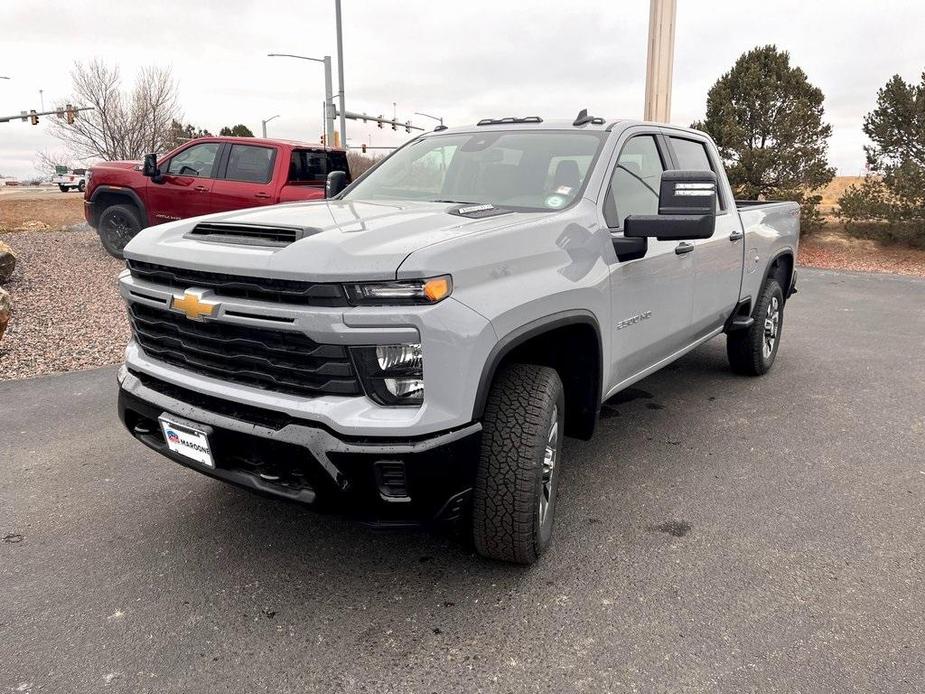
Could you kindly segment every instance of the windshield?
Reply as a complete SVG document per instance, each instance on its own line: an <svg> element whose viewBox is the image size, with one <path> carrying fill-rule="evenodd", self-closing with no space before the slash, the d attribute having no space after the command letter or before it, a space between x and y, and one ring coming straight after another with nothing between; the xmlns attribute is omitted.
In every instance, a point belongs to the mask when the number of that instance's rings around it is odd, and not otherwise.
<svg viewBox="0 0 925 694"><path fill-rule="evenodd" d="M346 193L345 200L415 200L483 204L518 210L551 211L564 208L577 198L584 186L588 172L603 140L601 132L508 131L431 136L416 141L399 150Z"/></svg>

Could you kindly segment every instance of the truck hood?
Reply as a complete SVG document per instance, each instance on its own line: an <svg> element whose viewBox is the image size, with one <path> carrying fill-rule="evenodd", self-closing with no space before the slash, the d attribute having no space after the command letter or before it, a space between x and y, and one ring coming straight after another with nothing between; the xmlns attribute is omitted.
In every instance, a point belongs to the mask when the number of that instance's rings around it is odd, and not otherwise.
<svg viewBox="0 0 925 694"><path fill-rule="evenodd" d="M335 200L278 205L209 215L151 227L140 232L127 246L124 255L129 259L200 270L322 282L331 281L395 279L398 267L410 253L428 246L463 236L527 223L551 213L543 212L508 212L484 218L471 218L453 213L460 205L425 202L339 201ZM188 233L198 224L207 221L305 228L305 237L281 248L215 242L189 237Z"/></svg>
<svg viewBox="0 0 925 694"><path fill-rule="evenodd" d="M140 170L141 162L139 161L106 161L94 165L90 167L92 170L113 169L118 169L129 170L139 168Z"/></svg>

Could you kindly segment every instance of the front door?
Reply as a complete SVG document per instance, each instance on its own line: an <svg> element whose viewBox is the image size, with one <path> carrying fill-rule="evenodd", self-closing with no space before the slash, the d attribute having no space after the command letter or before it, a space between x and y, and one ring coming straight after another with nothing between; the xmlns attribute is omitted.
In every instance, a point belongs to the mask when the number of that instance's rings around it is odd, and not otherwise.
<svg viewBox="0 0 925 694"><path fill-rule="evenodd" d="M717 175L717 212L715 230L711 238L693 241L694 282L693 293L692 324L697 337L703 336L721 327L732 313L739 299L744 256L744 240L741 235L741 223L734 201L726 199L728 190L722 166L709 155L710 149L705 140L670 135L668 139L677 169L711 171Z"/></svg>
<svg viewBox="0 0 925 694"><path fill-rule="evenodd" d="M619 262L615 256L611 271L613 368L610 388L623 382L674 354L690 343L691 300L693 285L693 262L690 253L678 252L680 243L648 239L648 250L643 258ZM669 160L661 139L653 132L635 130L619 149L603 204L604 219L614 236L621 235L625 218L632 214L657 215L660 180Z"/></svg>
<svg viewBox="0 0 925 694"><path fill-rule="evenodd" d="M223 165L224 172L218 176L212 188L211 203L211 211L218 212L274 204L278 201L273 181L273 173L277 150L273 147L237 144L228 145L227 163Z"/></svg>
<svg viewBox="0 0 925 694"><path fill-rule="evenodd" d="M161 164L162 175L160 183L149 181L146 189L149 215L152 224L159 224L164 222L206 214L211 211L210 195L214 181L214 175L221 143L208 142L192 145L174 155L171 159Z"/></svg>

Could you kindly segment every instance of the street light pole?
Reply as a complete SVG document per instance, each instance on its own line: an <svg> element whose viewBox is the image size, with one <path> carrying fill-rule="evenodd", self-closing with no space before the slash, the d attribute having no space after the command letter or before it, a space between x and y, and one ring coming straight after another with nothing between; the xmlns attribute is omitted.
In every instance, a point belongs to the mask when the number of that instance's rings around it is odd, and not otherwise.
<svg viewBox="0 0 925 694"><path fill-rule="evenodd" d="M267 123L268 123L277 118L281 116L278 114L261 121L262 125L262 136L265 140L267 137Z"/></svg>
<svg viewBox="0 0 925 694"><path fill-rule="evenodd" d="M346 132L345 105L344 82L343 48L342 29L341 0L335 0L336 23L338 65L339 95L340 115L340 133L343 145L346 147Z"/></svg>
<svg viewBox="0 0 925 694"><path fill-rule="evenodd" d="M414 112L414 115L419 115L433 120L438 121L441 126L444 124L443 119L444 118L431 115L426 113L420 112Z"/></svg>
<svg viewBox="0 0 925 694"><path fill-rule="evenodd" d="M325 79L325 100L326 108L325 127L326 141L332 143L334 139L334 102L332 80L332 76L331 57L315 58L301 55L288 54L268 53L268 57L287 57L321 63L324 65Z"/></svg>

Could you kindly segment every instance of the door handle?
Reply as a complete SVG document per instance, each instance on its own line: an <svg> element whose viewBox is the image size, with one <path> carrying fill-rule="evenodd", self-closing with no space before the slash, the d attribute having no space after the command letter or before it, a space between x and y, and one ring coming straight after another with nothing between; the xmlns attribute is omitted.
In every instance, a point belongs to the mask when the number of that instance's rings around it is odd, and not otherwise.
<svg viewBox="0 0 925 694"><path fill-rule="evenodd" d="M210 189L206 186L200 185L194 186L194 190L198 192L208 192L209 190Z"/></svg>
<svg viewBox="0 0 925 694"><path fill-rule="evenodd" d="M738 241L744 237L744 233L739 230L735 230L729 235L729 240L732 242Z"/></svg>
<svg viewBox="0 0 925 694"><path fill-rule="evenodd" d="M679 255L689 253L693 251L695 247L693 244L686 242L681 242L675 247L674 252Z"/></svg>
<svg viewBox="0 0 925 694"><path fill-rule="evenodd" d="M262 199L268 199L271 197L270 194L263 192L257 192L254 197Z"/></svg>

